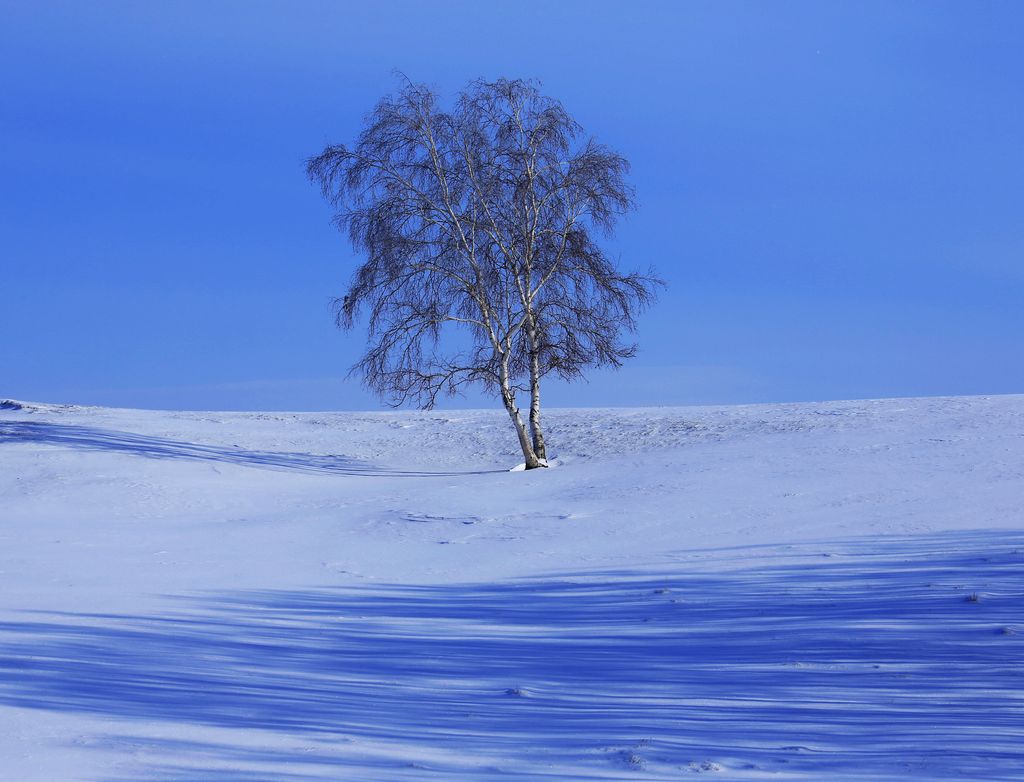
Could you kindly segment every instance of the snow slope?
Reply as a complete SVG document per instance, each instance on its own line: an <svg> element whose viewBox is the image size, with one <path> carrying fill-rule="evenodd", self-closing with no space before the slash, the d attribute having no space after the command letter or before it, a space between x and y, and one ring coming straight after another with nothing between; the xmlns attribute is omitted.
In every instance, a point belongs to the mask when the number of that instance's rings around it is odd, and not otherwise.
<svg viewBox="0 0 1024 782"><path fill-rule="evenodd" d="M703 408L554 411L547 416L557 467L515 474L515 440L501 411L340 414L185 413L15 403L0 408L0 779L14 781L312 782L322 780L681 780L1010 780L1024 777L1024 396Z"/></svg>

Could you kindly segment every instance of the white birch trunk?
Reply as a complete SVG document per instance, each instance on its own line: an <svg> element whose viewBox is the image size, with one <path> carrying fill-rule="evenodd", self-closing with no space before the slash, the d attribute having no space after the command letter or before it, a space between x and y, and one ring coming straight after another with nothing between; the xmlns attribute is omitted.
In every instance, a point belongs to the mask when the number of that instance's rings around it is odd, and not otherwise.
<svg viewBox="0 0 1024 782"><path fill-rule="evenodd" d="M508 378L507 367L503 365L500 370L501 395L505 407L513 423L523 453L526 470L538 468L543 466L538 458L534 449L526 426L521 417L519 408L515 405L515 393L510 384Z"/></svg>
<svg viewBox="0 0 1024 782"><path fill-rule="evenodd" d="M539 460L547 460L546 447L540 417L540 366L539 357L536 347L536 332L531 330L530 336L531 344L531 361L530 365L531 385L531 400L529 418L530 428L534 453Z"/></svg>

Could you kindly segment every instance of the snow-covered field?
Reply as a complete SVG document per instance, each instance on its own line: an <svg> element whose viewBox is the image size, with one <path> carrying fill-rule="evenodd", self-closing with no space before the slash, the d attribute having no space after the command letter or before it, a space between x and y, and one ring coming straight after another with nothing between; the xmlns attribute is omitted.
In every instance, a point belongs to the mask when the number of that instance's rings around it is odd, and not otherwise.
<svg viewBox="0 0 1024 782"><path fill-rule="evenodd" d="M515 474L515 437L503 412L276 414L158 412L27 404L0 410L0 779L16 782L285 782L450 779L483 780L1024 780L1024 396L729 407L550 412L547 418L555 468Z"/></svg>

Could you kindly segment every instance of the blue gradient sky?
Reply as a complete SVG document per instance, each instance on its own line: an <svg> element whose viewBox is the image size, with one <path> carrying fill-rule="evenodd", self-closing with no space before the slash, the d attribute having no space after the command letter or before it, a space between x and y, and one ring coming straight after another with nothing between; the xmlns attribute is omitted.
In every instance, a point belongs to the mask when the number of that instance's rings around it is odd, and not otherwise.
<svg viewBox="0 0 1024 782"><path fill-rule="evenodd" d="M537 77L594 135L629 157L642 208L623 225L615 244L625 266L655 266L671 285L641 324L641 356L618 374L599 373L588 385L549 388L549 405L721 403L893 396L1024 392L1024 100L1024 4L1013 2L713 2L457 3L0 3L0 182L0 286L0 397L127 406L242 409L347 409L376 407L355 381L340 380L362 346L362 335L334 329L327 300L342 291L356 262L303 171L303 160L328 142L353 140L365 112L394 85L393 68L451 94L473 77ZM472 396L447 406L478 406Z"/></svg>

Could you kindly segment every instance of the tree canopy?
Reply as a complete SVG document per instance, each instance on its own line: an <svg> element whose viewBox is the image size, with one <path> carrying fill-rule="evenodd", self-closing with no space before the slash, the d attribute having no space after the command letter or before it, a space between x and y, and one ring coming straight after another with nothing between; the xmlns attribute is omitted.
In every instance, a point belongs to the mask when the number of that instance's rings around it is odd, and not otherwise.
<svg viewBox="0 0 1024 782"><path fill-rule="evenodd" d="M440 396L474 383L499 396L515 427L527 468L543 466L546 450L540 415L540 380L551 372L570 380L580 378L588 368L619 365L637 350L624 336L634 332L638 312L651 301L659 281L652 273L622 272L598 243L611 235L619 218L636 207L633 192L626 179L630 165L622 156L589 137L558 101L542 95L533 81L503 79L472 82L446 111L431 88L409 82L376 105L354 145L331 145L309 160L306 171L335 210L334 220L364 260L353 275L347 294L335 301L338 325L349 329L366 314L369 346L353 369L373 391L397 406L408 401L430 408ZM529 432L517 405L517 392L530 394ZM467 339L446 338L452 327L462 329Z"/></svg>

